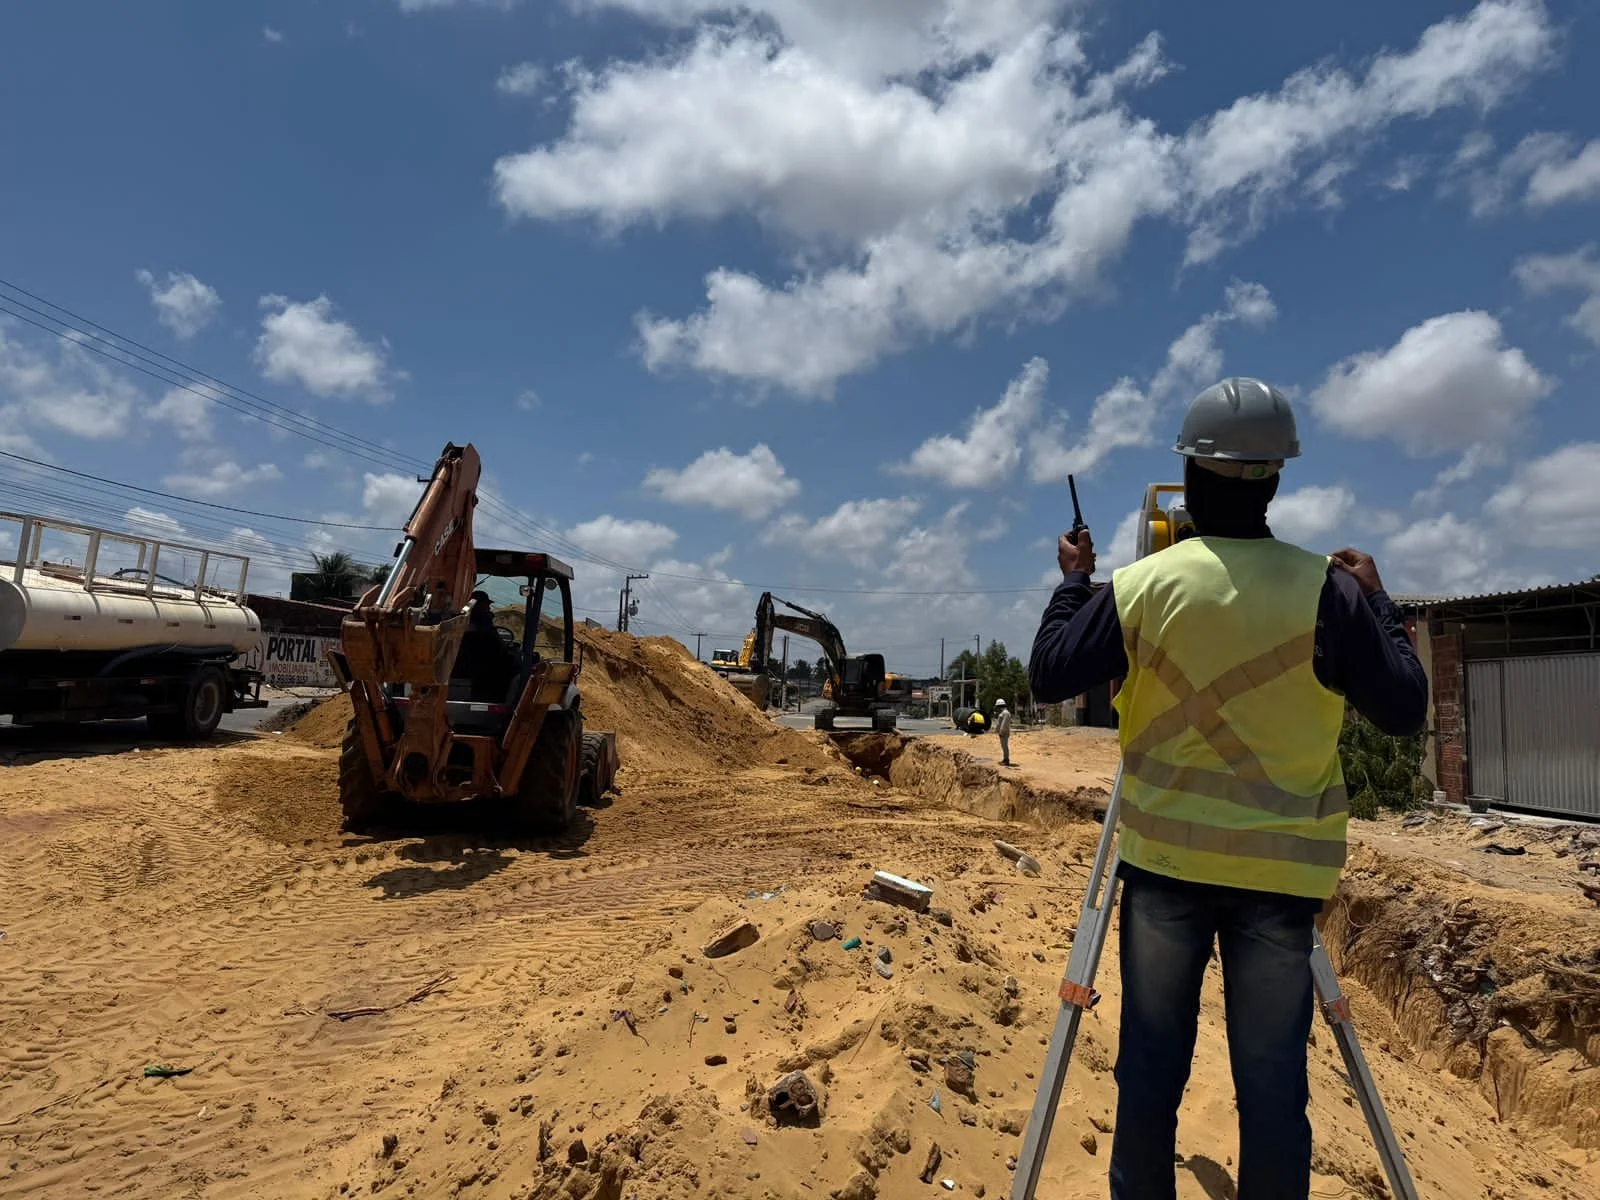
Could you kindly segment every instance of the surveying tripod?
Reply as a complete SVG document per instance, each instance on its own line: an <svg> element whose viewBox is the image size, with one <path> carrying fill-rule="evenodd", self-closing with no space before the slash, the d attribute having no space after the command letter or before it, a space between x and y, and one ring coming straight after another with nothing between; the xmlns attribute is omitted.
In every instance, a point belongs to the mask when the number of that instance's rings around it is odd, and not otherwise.
<svg viewBox="0 0 1600 1200"><path fill-rule="evenodd" d="M1061 1008L1052 1035L1010 1194L1011 1200L1033 1200L1082 1015L1096 997L1092 986L1115 904L1120 860L1113 850L1119 813L1124 768L1119 763L1066 972L1059 990ZM1354 1031L1349 1002L1343 994L1319 934L1314 927L1310 963L1315 990L1322 1012L1333 1032L1389 1182L1397 1200L1419 1200L1417 1192Z"/></svg>

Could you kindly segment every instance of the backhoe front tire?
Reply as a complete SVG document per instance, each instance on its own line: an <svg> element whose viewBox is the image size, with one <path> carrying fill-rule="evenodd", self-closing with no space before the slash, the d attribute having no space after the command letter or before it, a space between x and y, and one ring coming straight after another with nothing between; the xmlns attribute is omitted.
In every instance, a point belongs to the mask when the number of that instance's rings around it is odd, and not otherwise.
<svg viewBox="0 0 1600 1200"><path fill-rule="evenodd" d="M601 778L602 764L605 758L606 740L603 735L583 733L581 740L580 786L577 803L585 807L597 807L612 781Z"/></svg>
<svg viewBox="0 0 1600 1200"><path fill-rule="evenodd" d="M367 832L394 817L399 799L393 794L380 789L371 772L354 719L348 724L340 755L338 780L340 801L343 817L342 826L345 831L355 833Z"/></svg>
<svg viewBox="0 0 1600 1200"><path fill-rule="evenodd" d="M582 773L581 717L576 711L552 709L547 713L522 775L516 797L516 813L519 826L530 831L557 834L566 833L575 824Z"/></svg>

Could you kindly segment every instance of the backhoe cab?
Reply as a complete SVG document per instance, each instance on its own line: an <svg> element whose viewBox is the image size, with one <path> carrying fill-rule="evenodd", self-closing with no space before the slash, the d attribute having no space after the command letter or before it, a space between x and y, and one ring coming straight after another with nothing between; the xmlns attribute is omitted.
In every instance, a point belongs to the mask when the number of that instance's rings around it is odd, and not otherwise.
<svg viewBox="0 0 1600 1200"><path fill-rule="evenodd" d="M353 831L379 825L405 803L423 805L482 799L506 803L511 825L560 833L572 825L579 802L594 803L613 786L617 760L615 734L585 733L578 681L582 659L575 654L570 567L547 554L474 548L471 530L480 465L474 448L448 445L407 528L388 579L365 595L342 625L342 648L328 655L354 711L341 755L339 780L345 827Z"/></svg>

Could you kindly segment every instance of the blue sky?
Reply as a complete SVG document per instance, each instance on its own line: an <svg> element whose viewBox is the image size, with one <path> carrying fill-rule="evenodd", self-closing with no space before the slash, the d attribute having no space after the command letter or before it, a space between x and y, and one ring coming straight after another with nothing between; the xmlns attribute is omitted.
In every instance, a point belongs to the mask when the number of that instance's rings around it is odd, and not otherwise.
<svg viewBox="0 0 1600 1200"><path fill-rule="evenodd" d="M1129 554L1130 515L1146 483L1177 474L1169 449L1186 400L1223 373L1258 374L1294 395L1306 454L1288 470L1274 528L1319 551L1353 542L1375 553L1391 590L1460 592L1593 575L1600 490L1600 85L1583 63L1600 42L1600 11L1577 2L1345 3L1282 16L1281 6L1044 0L884 0L759 0L735 10L693 0L286 0L139 4L82 1L0 11L0 278L242 390L382 446L363 459L255 422L0 314L0 449L183 497L287 516L380 527L403 521L419 489L404 470L451 440L477 443L498 504L481 519L480 541L545 542L577 561L582 606L614 613L618 563L651 571L636 628L725 644L748 627L757 587L827 607L856 648L885 648L895 668L921 673L981 632L1024 656L1070 513L1064 475L1073 471L1107 565ZM254 552L256 585L275 590L309 550L347 547L376 562L393 537L219 512L0 462L8 505L169 531Z"/></svg>

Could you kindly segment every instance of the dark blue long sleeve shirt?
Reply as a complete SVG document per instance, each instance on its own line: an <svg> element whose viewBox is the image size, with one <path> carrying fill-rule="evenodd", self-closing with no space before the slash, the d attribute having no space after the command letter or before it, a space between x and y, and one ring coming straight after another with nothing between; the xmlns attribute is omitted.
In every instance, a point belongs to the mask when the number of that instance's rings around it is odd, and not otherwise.
<svg viewBox="0 0 1600 1200"><path fill-rule="evenodd" d="M1428 681L1395 604L1383 590L1365 596L1353 576L1331 565L1320 597L1315 638L1314 674L1323 686L1342 695L1377 728L1391 735L1415 734L1425 726L1428 703ZM1029 682L1034 699L1053 704L1084 693L1102 683L1128 675L1128 661L1111 583L1093 592L1088 574L1074 571L1057 587L1046 608L1029 657Z"/></svg>

